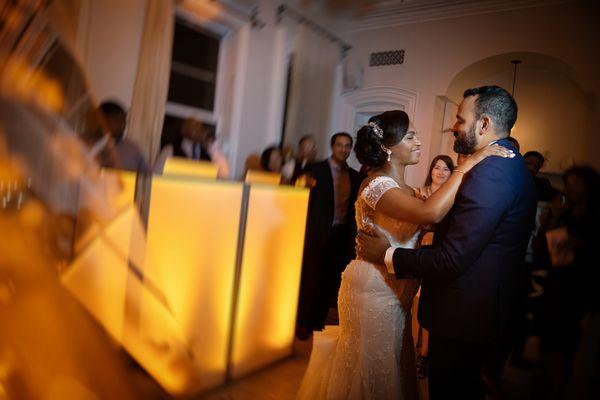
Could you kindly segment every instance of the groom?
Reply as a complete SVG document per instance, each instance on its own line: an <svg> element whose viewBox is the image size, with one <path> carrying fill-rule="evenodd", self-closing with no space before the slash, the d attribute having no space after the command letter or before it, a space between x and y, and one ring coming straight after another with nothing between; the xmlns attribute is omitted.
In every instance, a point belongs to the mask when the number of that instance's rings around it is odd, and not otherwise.
<svg viewBox="0 0 600 400"><path fill-rule="evenodd" d="M488 157L472 169L464 178L453 207L436 229L433 248L415 250L390 247L385 237L378 235L372 237L363 232L359 232L358 253L366 260L383 265L398 278L418 277L423 279L418 320L430 333L429 344L429 378L430 398L434 400L443 398L484 399L482 370L497 359L501 344L506 341L507 329L518 300L524 255L534 220L536 205L535 186L521 156L515 150L516 158ZM509 93L498 86L485 86L465 91L463 100L459 106L453 131L455 138L454 150L459 153L469 154L494 142L514 150L508 138L517 117L517 105ZM462 173L459 166L454 173Z"/></svg>

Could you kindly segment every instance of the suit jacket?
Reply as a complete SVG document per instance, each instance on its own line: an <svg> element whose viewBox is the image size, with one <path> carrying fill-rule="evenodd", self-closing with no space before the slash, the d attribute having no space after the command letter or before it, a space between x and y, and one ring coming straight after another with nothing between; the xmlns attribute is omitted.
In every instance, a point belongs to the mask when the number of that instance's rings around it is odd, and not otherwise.
<svg viewBox="0 0 600 400"><path fill-rule="evenodd" d="M333 179L328 160L306 165L305 172L309 174L315 179L316 183L311 190L309 202L305 246L305 261L309 262L314 258L319 259L323 257L320 253L329 236L334 217L334 196ZM346 217L346 221L352 228L355 232L355 213L354 204L356 200L360 182L357 170L349 168L350 186L350 197Z"/></svg>
<svg viewBox="0 0 600 400"><path fill-rule="evenodd" d="M524 272L523 261L529 237L533 229L536 209L536 191L532 178L519 154L513 158L488 157L472 169L465 178L456 196L455 204L437 228L432 249L411 250L398 248L392 257L397 278L416 276L423 278L419 312L419 322L433 334L443 337L479 342L493 342L501 334L518 301L521 282ZM497 142L516 151L508 140L504 139Z"/></svg>
<svg viewBox="0 0 600 400"><path fill-rule="evenodd" d="M144 157L137 146L127 138L123 138L115 144L115 149L118 157L117 164L120 169L145 173L150 173L151 170L146 162Z"/></svg>
<svg viewBox="0 0 600 400"><path fill-rule="evenodd" d="M549 180L545 178L534 176L533 178L536 188L538 201L552 201L559 193L559 191L553 188Z"/></svg>
<svg viewBox="0 0 600 400"><path fill-rule="evenodd" d="M303 174L308 166L310 165L310 163L306 164L303 168L300 160L296 160L295 162L293 175L292 176L292 182L295 182L299 176Z"/></svg>

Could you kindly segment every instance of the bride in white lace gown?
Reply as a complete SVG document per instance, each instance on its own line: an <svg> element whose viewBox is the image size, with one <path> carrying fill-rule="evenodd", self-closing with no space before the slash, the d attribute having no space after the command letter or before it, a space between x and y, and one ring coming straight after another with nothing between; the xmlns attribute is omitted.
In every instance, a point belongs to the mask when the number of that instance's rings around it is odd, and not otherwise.
<svg viewBox="0 0 600 400"><path fill-rule="evenodd" d="M412 279L397 279L382 266L378 266L356 258L344 270L338 297L339 326L327 326L323 332L315 332L311 357L297 399L418 399L414 351L411 330L411 306L420 282ZM373 168L370 175L363 183L355 205L357 228L367 232L377 228L385 234L393 246L412 248L416 247L423 224L437 223L450 209L464 173L488 155L503 155L506 149L494 146L475 154L449 179L447 183L426 201L415 198L413 189L404 184L404 167L419 162L420 143L414 132L408 131L408 116L402 111L389 111L372 118L370 124L358 131L355 151L362 164Z"/></svg>

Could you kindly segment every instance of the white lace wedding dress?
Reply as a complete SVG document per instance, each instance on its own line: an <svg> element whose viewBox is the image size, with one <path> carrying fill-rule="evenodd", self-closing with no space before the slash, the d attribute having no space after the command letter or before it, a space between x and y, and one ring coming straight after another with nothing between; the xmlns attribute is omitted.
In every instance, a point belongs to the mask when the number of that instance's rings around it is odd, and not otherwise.
<svg viewBox="0 0 600 400"><path fill-rule="evenodd" d="M418 287L418 281L408 279L398 280L381 266L376 266L363 260L356 259L349 263L344 272L338 298L339 326L327 326L323 332L315 332L311 357L298 394L298 399L304 400L331 399L399 399L410 400L418 398L413 345L412 341L410 308ZM387 190L400 187L391 177L381 176L373 179L362 191L355 205L358 229L369 231L376 225L385 232L392 245L407 248L415 248L421 231L418 225L396 220L375 211L376 203Z"/></svg>

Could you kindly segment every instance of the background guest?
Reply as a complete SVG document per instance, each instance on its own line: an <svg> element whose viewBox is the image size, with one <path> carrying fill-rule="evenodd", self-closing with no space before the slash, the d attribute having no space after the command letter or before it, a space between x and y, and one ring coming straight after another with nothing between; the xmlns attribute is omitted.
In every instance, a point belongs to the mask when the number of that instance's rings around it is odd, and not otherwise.
<svg viewBox="0 0 600 400"><path fill-rule="evenodd" d="M305 135L300 139L298 144L297 159L300 165L301 169L305 168L309 164L315 161L317 154L317 148L315 138L311 135Z"/></svg>
<svg viewBox="0 0 600 400"><path fill-rule="evenodd" d="M105 101L99 107L99 111L105 118L111 137L114 142L114 147L116 154L116 167L120 169L148 173L150 169L145 159L136 145L125 136L127 113L119 104L109 101Z"/></svg>
<svg viewBox="0 0 600 400"><path fill-rule="evenodd" d="M555 201L554 229L546 233L551 257L552 267L548 275L544 299L544 318L543 349L546 398L595 398L591 393L599 394L598 374L599 329L600 298L597 287L600 280L600 269L598 265L596 248L600 238L598 232L600 195L600 177L593 168L582 166L577 166L568 170L563 177L565 185L565 202ZM575 356L579 346L579 357L574 365ZM572 383L568 389L569 379Z"/></svg>
<svg viewBox="0 0 600 400"><path fill-rule="evenodd" d="M307 339L313 330L323 329L330 305L335 302L343 269L354 256L354 239L356 232L354 205L360 183L357 171L348 166L347 161L352 149L353 141L349 133L341 132L333 135L330 142L332 154L328 159L307 166L306 171L313 178L315 183L311 190L308 212L298 314L298 325L297 336L301 339Z"/></svg>
<svg viewBox="0 0 600 400"><path fill-rule="evenodd" d="M315 184L310 177L304 172L307 166L315 161L317 153L316 141L312 135L305 135L299 140L294 169L294 172L291 180L296 186L305 187L311 187Z"/></svg>
<svg viewBox="0 0 600 400"><path fill-rule="evenodd" d="M418 189L418 195L424 197L428 197L438 189L442 184L446 182L454 169L454 164L451 158L446 155L438 155L432 160L424 186Z"/></svg>
<svg viewBox="0 0 600 400"><path fill-rule="evenodd" d="M276 146L270 146L265 149L262 153L260 159L261 167L264 171L276 173L281 173L282 163L283 162L281 149Z"/></svg>
<svg viewBox="0 0 600 400"><path fill-rule="evenodd" d="M294 152L292 147L288 145L284 145L281 149L282 159L282 165L281 169L282 183L291 184L294 180L294 175L296 168L296 161L294 157Z"/></svg>
<svg viewBox="0 0 600 400"><path fill-rule="evenodd" d="M524 158L526 165L533 177L537 192L538 201L551 201L559 192L551 186L550 180L538 176L540 169L543 167L545 160L544 156L540 153L536 151L529 151L524 154Z"/></svg>
<svg viewBox="0 0 600 400"><path fill-rule="evenodd" d="M209 156L210 160L213 165L217 166L218 171L217 176L222 179L229 179L229 164L227 158L218 145L216 140L216 136L214 131L206 129L203 129L200 138L201 149L205 149Z"/></svg>
<svg viewBox="0 0 600 400"><path fill-rule="evenodd" d="M189 159L210 161L210 156L205 148L202 147L201 140L206 129L200 121L191 117L184 120L178 133L174 140L170 143L166 144L161 151L158 156L154 166L154 171L162 173L166 160L171 157L181 157Z"/></svg>
<svg viewBox="0 0 600 400"><path fill-rule="evenodd" d="M454 169L454 164L451 158L446 155L438 155L432 160L424 186L415 190L417 197L425 199L429 197L443 185L448 179ZM419 379L425 379L427 376L428 332L420 326L419 331L419 339L418 341L420 345L419 352L417 359L417 375ZM432 232L427 232L421 241L421 245L431 245L433 236Z"/></svg>
<svg viewBox="0 0 600 400"><path fill-rule="evenodd" d="M307 165L314 162L316 158L317 152L316 141L312 135L306 135L299 139L298 146L296 157L296 162L294 171L293 180L295 181L297 177L303 173Z"/></svg>
<svg viewBox="0 0 600 400"><path fill-rule="evenodd" d="M546 223L551 215L551 201L560 193L551 186L550 180L537 176L545 160L541 153L534 151L530 151L524 154L524 160L536 186L537 204L535 226L528 245L523 267L526 273L522 287L522 295L521 299L523 304L520 308L521 312L514 321L514 335L511 339L511 343L507 344L509 353L512 346L511 366L529 369L535 365L524 359L525 349L529 335L539 333L541 321L541 311L545 281L550 265L550 260L545 235Z"/></svg>

